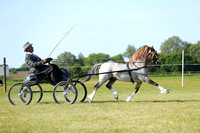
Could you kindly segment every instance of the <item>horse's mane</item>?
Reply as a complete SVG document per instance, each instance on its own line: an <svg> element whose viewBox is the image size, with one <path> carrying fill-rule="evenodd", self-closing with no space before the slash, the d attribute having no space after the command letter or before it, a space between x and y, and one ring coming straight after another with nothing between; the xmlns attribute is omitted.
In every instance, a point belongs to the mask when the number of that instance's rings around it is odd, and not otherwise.
<svg viewBox="0 0 200 133"><path fill-rule="evenodd" d="M132 55L132 56L129 61L129 62L133 62L139 59L141 59L142 56L143 58L145 54L146 56L149 50L149 49L153 48L146 45L145 45L141 47Z"/></svg>

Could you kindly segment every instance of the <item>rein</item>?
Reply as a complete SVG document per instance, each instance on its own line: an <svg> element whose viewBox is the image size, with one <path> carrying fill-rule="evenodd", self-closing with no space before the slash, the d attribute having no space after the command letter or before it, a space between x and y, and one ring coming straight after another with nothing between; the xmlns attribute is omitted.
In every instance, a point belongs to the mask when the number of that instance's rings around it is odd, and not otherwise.
<svg viewBox="0 0 200 133"><path fill-rule="evenodd" d="M105 74L119 72L126 72L130 73L130 71L134 71L139 70L145 68L147 68L147 66L142 66L144 67L139 67L132 69L121 70L108 72L97 73L91 74L86 74L78 75L69 79L70 80L75 79L73 78L78 78L79 79L83 77L96 75Z"/></svg>

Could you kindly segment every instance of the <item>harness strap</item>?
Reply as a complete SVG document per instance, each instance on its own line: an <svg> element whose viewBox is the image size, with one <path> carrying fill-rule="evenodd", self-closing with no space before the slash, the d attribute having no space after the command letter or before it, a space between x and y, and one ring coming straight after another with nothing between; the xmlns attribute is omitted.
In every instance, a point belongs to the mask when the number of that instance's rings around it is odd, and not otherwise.
<svg viewBox="0 0 200 133"><path fill-rule="evenodd" d="M112 71L99 73L87 74L80 74L76 76L69 78L68 81L72 80L73 79L78 78L78 81L81 77L82 78L86 76L90 76L104 74L112 73L119 72L126 72L130 73L129 75L131 76L131 74L130 70L131 71L135 71L145 68L147 68L147 66L139 67L132 69L131 70L129 66L127 62L127 67L130 69L126 70L128 69L124 70L122 70Z"/></svg>
<svg viewBox="0 0 200 133"><path fill-rule="evenodd" d="M134 83L131 73L130 69L129 62L127 63L128 73L129 75L132 83Z"/></svg>

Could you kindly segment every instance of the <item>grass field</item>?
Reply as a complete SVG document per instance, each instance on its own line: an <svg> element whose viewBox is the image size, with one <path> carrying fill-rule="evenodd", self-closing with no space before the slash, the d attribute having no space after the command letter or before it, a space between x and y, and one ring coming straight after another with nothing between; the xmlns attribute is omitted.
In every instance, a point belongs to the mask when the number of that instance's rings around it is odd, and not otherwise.
<svg viewBox="0 0 200 133"><path fill-rule="evenodd" d="M30 133L50 132L92 132L90 133L99 132L111 132L115 133L118 132L123 133L132 132L150 132L167 133L171 132L182 133L200 133L200 75L194 75L192 76L185 76L184 81L184 87L181 87L181 76L170 76L150 77L155 81L165 88L169 89L170 93L166 95L160 94L158 88L145 83L144 82L138 93L133 98L131 102L127 103L125 100L125 95L129 95L133 92L135 85L134 86L130 83L117 81L113 87L119 92L119 99L118 101L114 99L112 93L103 85L97 92L94 99L94 102L90 104L87 100L82 103L76 103L72 105L67 104L61 105L56 104L51 93L44 94L42 101L36 104L32 103L26 106L14 106L9 103L7 95L4 91L2 86L0 86L0 132L4 133L7 132L17 132L21 133L26 132ZM94 86L97 82L97 79L94 79L86 83L89 95L92 91ZM53 90L53 87L48 84L42 84L43 89ZM21 80L13 80L8 82L8 89L13 84Z"/></svg>

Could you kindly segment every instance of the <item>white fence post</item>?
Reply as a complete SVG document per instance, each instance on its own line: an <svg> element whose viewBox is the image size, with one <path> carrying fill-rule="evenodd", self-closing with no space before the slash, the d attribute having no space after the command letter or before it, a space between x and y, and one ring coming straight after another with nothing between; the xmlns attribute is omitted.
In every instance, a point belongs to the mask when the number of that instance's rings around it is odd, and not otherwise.
<svg viewBox="0 0 200 133"><path fill-rule="evenodd" d="M182 50L182 88L184 85L184 50Z"/></svg>

